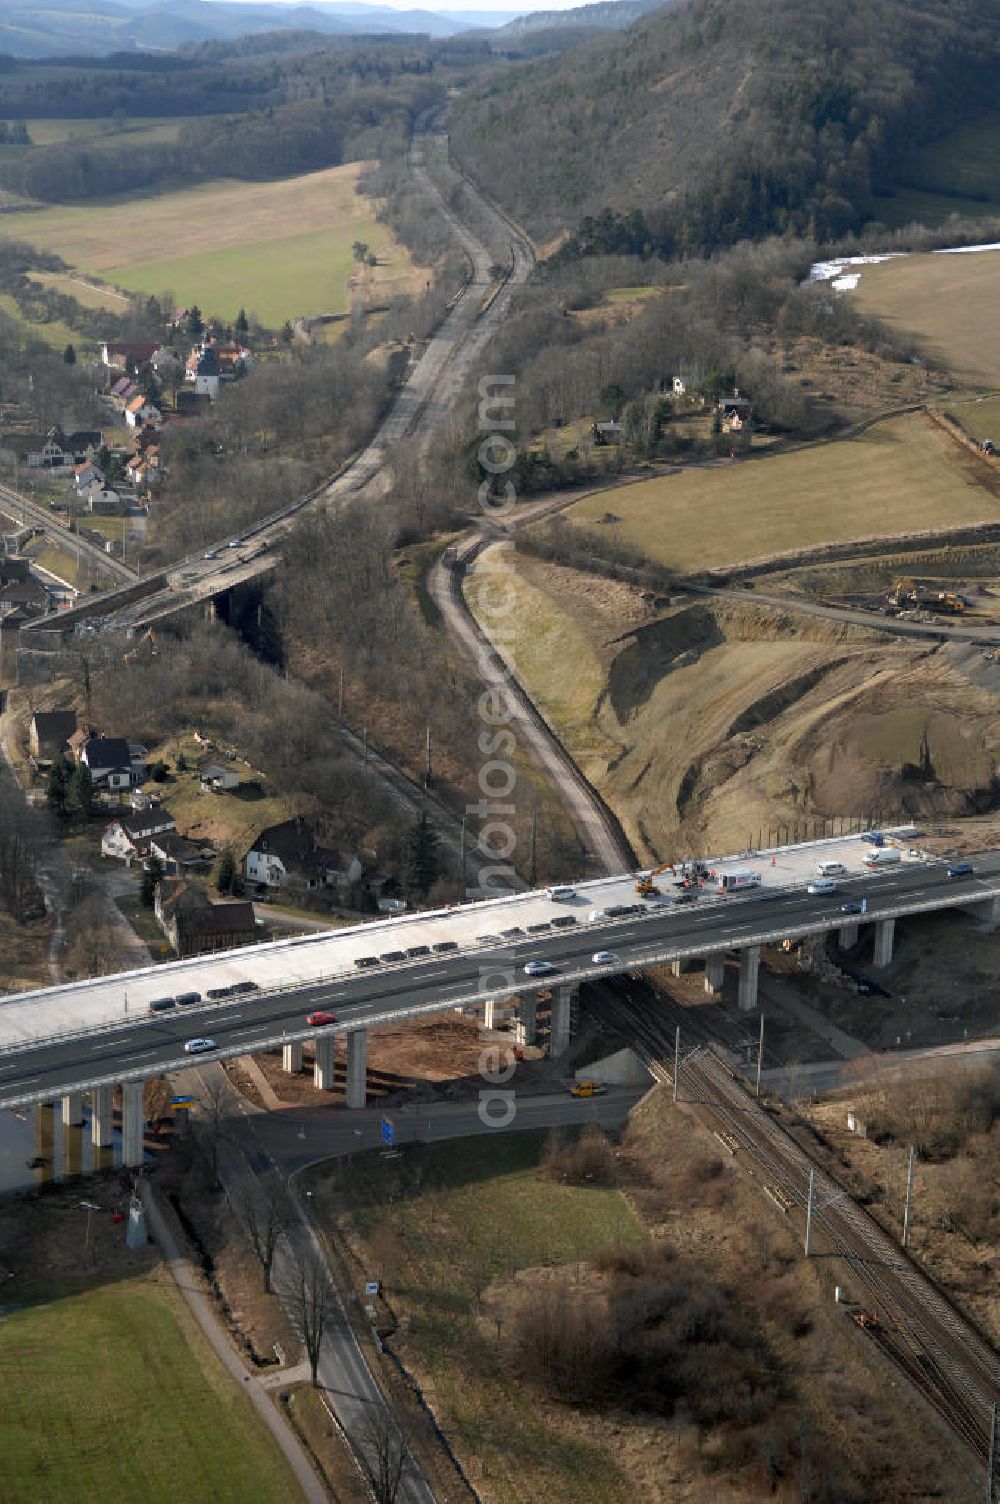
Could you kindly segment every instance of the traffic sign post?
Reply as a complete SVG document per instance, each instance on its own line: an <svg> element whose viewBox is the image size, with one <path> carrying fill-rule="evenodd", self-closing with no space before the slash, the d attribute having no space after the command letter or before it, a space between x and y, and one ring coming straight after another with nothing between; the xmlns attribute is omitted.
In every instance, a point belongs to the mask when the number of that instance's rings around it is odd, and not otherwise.
<svg viewBox="0 0 1000 1504"><path fill-rule="evenodd" d="M381 1140L388 1146L394 1146L394 1122L390 1117L383 1116L381 1120Z"/></svg>

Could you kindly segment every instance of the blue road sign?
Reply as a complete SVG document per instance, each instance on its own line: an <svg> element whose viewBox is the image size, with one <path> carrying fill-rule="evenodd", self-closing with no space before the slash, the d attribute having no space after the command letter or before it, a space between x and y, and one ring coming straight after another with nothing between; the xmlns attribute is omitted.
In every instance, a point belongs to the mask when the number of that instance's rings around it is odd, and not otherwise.
<svg viewBox="0 0 1000 1504"><path fill-rule="evenodd" d="M390 1146L394 1144L394 1124L393 1119L383 1116L381 1123L381 1137L383 1142Z"/></svg>
<svg viewBox="0 0 1000 1504"><path fill-rule="evenodd" d="M863 898L861 905L861 911L863 914L867 913L867 898Z"/></svg>

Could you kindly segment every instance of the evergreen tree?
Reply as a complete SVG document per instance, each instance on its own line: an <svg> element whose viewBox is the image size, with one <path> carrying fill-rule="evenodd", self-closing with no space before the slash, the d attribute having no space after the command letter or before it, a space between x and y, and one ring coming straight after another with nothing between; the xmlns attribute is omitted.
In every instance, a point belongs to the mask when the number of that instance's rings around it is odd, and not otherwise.
<svg viewBox="0 0 1000 1504"><path fill-rule="evenodd" d="M140 896L142 904L147 907L152 907L154 903L156 886L163 878L163 866L159 858L152 856L148 861L143 872L140 890Z"/></svg>
<svg viewBox="0 0 1000 1504"><path fill-rule="evenodd" d="M200 309L197 305L193 305L188 312L186 320L186 332L190 335L196 337L201 334L204 324Z"/></svg>
<svg viewBox="0 0 1000 1504"><path fill-rule="evenodd" d="M93 781L91 773L87 765L81 762L73 770L70 781L70 786L73 799L83 816L89 816L93 808L94 802Z"/></svg>
<svg viewBox="0 0 1000 1504"><path fill-rule="evenodd" d="M231 891L236 873L235 859L231 850L227 848L222 854L220 861L217 882L217 888L220 893L227 893Z"/></svg>
<svg viewBox="0 0 1000 1504"><path fill-rule="evenodd" d="M235 332L241 336L245 336L248 332L249 326L245 308L241 306L238 312L235 324Z"/></svg>
<svg viewBox="0 0 1000 1504"><path fill-rule="evenodd" d="M73 343L68 343L65 348L63 358L65 363L71 366L76 364L76 353Z"/></svg>
<svg viewBox="0 0 1000 1504"><path fill-rule="evenodd" d="M405 885L409 891L422 895L426 894L440 873L439 841L437 833L429 822L426 811L422 811L417 821L407 834L403 865Z"/></svg>
<svg viewBox="0 0 1000 1504"><path fill-rule="evenodd" d="M59 819L66 816L68 806L70 771L63 754L59 753L51 765L48 776L47 801L49 807Z"/></svg>

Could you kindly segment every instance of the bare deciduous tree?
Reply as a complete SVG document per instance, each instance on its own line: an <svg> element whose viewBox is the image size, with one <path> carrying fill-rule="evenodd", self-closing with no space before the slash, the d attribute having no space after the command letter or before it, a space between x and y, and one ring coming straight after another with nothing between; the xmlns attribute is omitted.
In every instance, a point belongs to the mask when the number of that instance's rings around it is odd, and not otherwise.
<svg viewBox="0 0 1000 1504"><path fill-rule="evenodd" d="M355 1449L363 1464L377 1504L395 1504L399 1494L406 1457L406 1447L401 1431L388 1411L380 1408L355 1440Z"/></svg>
<svg viewBox="0 0 1000 1504"><path fill-rule="evenodd" d="M325 1264L313 1248L309 1248L296 1254L290 1286L287 1292L289 1314L293 1325L305 1349L310 1366L313 1386L318 1386L318 1367L324 1337L334 1310L328 1273Z"/></svg>
<svg viewBox="0 0 1000 1504"><path fill-rule="evenodd" d="M286 1188L278 1173L271 1171L263 1176L245 1181L234 1194L234 1205L255 1254L261 1266L265 1294L271 1292L272 1269L277 1246L288 1224L289 1206Z"/></svg>

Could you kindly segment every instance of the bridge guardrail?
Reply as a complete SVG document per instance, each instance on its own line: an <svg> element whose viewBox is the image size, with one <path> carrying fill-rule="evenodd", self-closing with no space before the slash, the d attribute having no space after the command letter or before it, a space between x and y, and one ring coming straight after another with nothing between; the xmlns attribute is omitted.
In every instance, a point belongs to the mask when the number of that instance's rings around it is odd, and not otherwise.
<svg viewBox="0 0 1000 1504"><path fill-rule="evenodd" d="M1000 897L1000 879L999 875L993 887L939 895L932 899L886 908L869 909L864 915L830 914L819 920L800 921L781 927L767 927L754 934L731 936L714 944L710 940L679 946L657 946L654 954L633 960L631 966L663 964L697 955L717 954L721 951L777 943L784 939L827 932L854 923L873 923L880 919L899 918L947 907L959 907ZM133 1020L123 1014L80 1029L69 1030L0 1046L0 1057L73 1039L84 1038L126 1027L148 1025L151 1016L145 1012L138 1012ZM338 984L358 974L352 967L311 978L293 981L279 988L267 987L260 989L259 997L292 997L297 993ZM445 916L479 907L476 902L453 908L391 917L362 927L368 934L383 929ZM314 936L295 937L268 945L269 953L279 948L328 942L332 934L344 933L333 931ZM232 999L204 1000L183 1012L193 1018L216 1012ZM159 975L159 968L149 967L121 975L123 994L132 981ZM565 982L613 973L614 967L608 971L586 967L580 974L560 972L559 977ZM731 895L723 898L712 895L704 902L734 910L734 924L739 911ZM385 966L377 974L390 975L414 964L411 957ZM522 901L529 895L511 894L490 902L490 908ZM633 921L637 916L608 917L600 928L611 928ZM64 985L58 985L30 994L38 999L65 991ZM255 947L226 953L228 958L252 957ZM106 985L107 978L94 978L77 985L96 987ZM675 911L652 907L645 910L643 918ZM418 961L417 966L441 960L433 954ZM18 994L0 1001L0 1007L17 1003ZM468 953L475 954L477 947L474 940L463 947ZM477 993L483 1003L493 999L493 993ZM510 944L523 943L533 937L526 935ZM164 993L171 984L164 978ZM179 984L174 984L175 992L182 989Z"/></svg>

